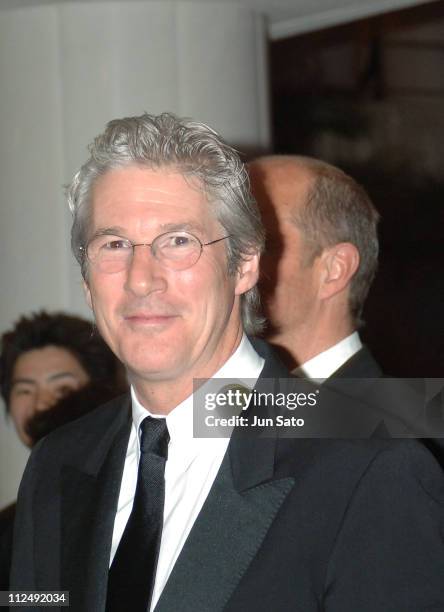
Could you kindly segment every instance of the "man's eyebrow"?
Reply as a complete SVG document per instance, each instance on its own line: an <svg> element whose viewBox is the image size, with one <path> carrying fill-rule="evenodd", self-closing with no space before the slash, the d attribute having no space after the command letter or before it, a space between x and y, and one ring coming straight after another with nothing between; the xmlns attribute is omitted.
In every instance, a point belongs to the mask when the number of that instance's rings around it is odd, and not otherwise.
<svg viewBox="0 0 444 612"><path fill-rule="evenodd" d="M65 372L58 372L49 376L47 379L49 381L56 381L65 378L69 378L77 381L77 377L72 373L67 371ZM23 377L14 379L12 382L11 388L19 384L24 384L37 385L36 381L30 378Z"/></svg>
<svg viewBox="0 0 444 612"><path fill-rule="evenodd" d="M189 232L197 231L201 233L204 231L200 224L191 222L170 222L168 223L160 224L159 229L160 233L171 231L191 231ZM90 240L91 240L98 236L111 235L126 237L127 234L125 229L120 226L112 226L114 227L100 228L98 229L91 235Z"/></svg>
<svg viewBox="0 0 444 612"><path fill-rule="evenodd" d="M47 380L49 381L53 381L58 380L62 378L69 378L77 381L77 378L73 373L69 372L59 372L49 376Z"/></svg>
<svg viewBox="0 0 444 612"><path fill-rule="evenodd" d="M108 235L125 236L125 229L119 226L114 227L100 228L95 231L90 237L90 240L94 239L95 237L104 235Z"/></svg>
<svg viewBox="0 0 444 612"><path fill-rule="evenodd" d="M178 230L191 231L197 231L201 232L204 230L200 224L189 222L177 222L175 223L168 223L160 225L160 229L166 231L174 231Z"/></svg>
<svg viewBox="0 0 444 612"><path fill-rule="evenodd" d="M22 384L27 384L36 385L36 384L35 380L23 377L19 378L17 378L12 381L11 387L12 389L15 385Z"/></svg>

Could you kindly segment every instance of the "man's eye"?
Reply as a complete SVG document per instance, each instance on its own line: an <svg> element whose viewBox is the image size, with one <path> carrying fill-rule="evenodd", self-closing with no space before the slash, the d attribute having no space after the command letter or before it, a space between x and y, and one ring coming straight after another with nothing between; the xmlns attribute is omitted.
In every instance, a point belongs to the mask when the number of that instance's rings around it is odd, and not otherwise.
<svg viewBox="0 0 444 612"><path fill-rule="evenodd" d="M119 240L116 239L108 241L102 245L101 249L106 251L115 250L125 250L131 248L131 244L127 241L122 239Z"/></svg>
<svg viewBox="0 0 444 612"><path fill-rule="evenodd" d="M32 390L30 388L26 388L22 387L24 388L19 388L14 390L14 395L17 396L23 396L30 395L32 394Z"/></svg>
<svg viewBox="0 0 444 612"><path fill-rule="evenodd" d="M176 248L179 247L186 247L191 245L192 241L190 237L181 235L174 235L169 238L167 246Z"/></svg>
<svg viewBox="0 0 444 612"><path fill-rule="evenodd" d="M57 398L61 398L66 396L76 390L76 386L72 385L64 384L54 389L54 394Z"/></svg>

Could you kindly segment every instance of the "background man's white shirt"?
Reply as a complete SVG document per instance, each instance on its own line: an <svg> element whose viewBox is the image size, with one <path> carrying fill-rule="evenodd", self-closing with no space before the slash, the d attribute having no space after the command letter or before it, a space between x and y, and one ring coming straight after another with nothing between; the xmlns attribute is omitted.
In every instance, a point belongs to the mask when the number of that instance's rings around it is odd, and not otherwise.
<svg viewBox="0 0 444 612"><path fill-rule="evenodd" d="M320 353L297 368L292 373L298 376L317 380L328 378L356 353L363 347L358 332L355 331L335 345Z"/></svg>

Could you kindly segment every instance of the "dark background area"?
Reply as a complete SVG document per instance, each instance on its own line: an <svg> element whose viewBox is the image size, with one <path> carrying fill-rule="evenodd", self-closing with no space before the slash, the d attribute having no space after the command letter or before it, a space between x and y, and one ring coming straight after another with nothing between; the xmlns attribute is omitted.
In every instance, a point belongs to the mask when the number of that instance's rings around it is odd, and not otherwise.
<svg viewBox="0 0 444 612"><path fill-rule="evenodd" d="M272 43L270 49L274 152L315 156L339 166L364 185L381 214L380 235L381 249L379 271L366 304L363 337L388 374L400 376L440 377L444 375L444 93L444 1L434 3Z"/></svg>

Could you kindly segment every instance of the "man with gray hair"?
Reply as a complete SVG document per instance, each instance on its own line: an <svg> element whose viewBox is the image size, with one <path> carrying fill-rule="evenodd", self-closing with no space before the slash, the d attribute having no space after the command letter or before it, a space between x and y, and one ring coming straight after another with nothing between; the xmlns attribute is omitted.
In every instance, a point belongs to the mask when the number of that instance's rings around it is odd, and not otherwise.
<svg viewBox="0 0 444 612"><path fill-rule="evenodd" d="M257 159L248 166L252 189L260 207L267 232L267 247L261 262L261 290L270 324L266 332L267 339L281 349L284 361L295 373L313 378L327 378L331 376L364 377L378 377L383 373L367 348L362 345L357 330L362 323L362 310L377 267L378 248L377 225L379 216L370 199L362 187L338 168L316 159L299 156L270 156Z"/></svg>
<svg viewBox="0 0 444 612"><path fill-rule="evenodd" d="M256 353L245 334L260 331L256 289L259 258L264 239L258 211L249 191L246 174L237 154L207 126L167 114L152 116L147 114L111 122L90 148L91 156L69 185L68 196L74 219L71 244L83 271L85 293L101 334L126 367L132 392L103 406L91 414L49 435L34 449L20 487L11 584L16 591L69 591L70 609L76 612L217 612L276 611L315 612L403 612L437 609L444 603L442 524L444 498L441 470L429 453L413 441L298 439L267 434L265 426L253 427L262 407L249 407L242 419L252 428L242 437L239 425L229 437L193 437L193 380L214 379L248 379L259 388L268 378L277 383L289 373L270 353L265 360ZM52 593L50 602L66 602L67 593Z"/></svg>

